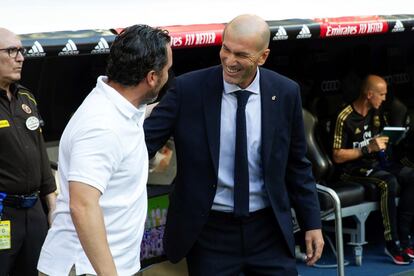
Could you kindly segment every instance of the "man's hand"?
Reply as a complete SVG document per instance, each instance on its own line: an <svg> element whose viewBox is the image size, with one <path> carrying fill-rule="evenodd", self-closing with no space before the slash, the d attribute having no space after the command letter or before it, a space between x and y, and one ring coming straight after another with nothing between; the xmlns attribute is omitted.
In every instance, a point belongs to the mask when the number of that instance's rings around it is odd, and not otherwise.
<svg viewBox="0 0 414 276"><path fill-rule="evenodd" d="M45 196L45 200L48 208L48 222L50 228L52 224L52 215L56 207L56 194L57 193L53 192Z"/></svg>
<svg viewBox="0 0 414 276"><path fill-rule="evenodd" d="M324 245L324 242L321 229L314 229L316 230L312 230L306 231L305 235L306 253L307 258L306 261L307 265L311 266L316 263L317 260L319 260L322 254L323 249Z"/></svg>
<svg viewBox="0 0 414 276"><path fill-rule="evenodd" d="M371 139L368 146L370 152L378 152L387 148L387 144L389 141L389 137L385 136L379 136Z"/></svg>
<svg viewBox="0 0 414 276"><path fill-rule="evenodd" d="M117 273L114 261L108 243L102 210L99 204L99 200L101 196L101 192L97 189L85 183L74 181L70 181L69 184L70 206L70 214L80 241L85 253L98 276L116 276Z"/></svg>
<svg viewBox="0 0 414 276"><path fill-rule="evenodd" d="M157 103L148 104L146 108L145 118L149 117L151 113L154 108L155 107L157 106L159 102L155 102Z"/></svg>

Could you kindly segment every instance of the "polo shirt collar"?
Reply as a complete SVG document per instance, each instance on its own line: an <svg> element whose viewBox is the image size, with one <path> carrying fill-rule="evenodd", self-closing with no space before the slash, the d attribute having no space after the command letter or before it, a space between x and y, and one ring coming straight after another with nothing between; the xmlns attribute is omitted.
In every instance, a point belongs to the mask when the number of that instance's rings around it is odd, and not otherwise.
<svg viewBox="0 0 414 276"><path fill-rule="evenodd" d="M260 94L260 71L258 67L257 66L256 75L254 79L250 85L244 89L240 88L238 85L227 83L223 77L224 88L224 92L225 94L229 94L240 90L246 90L252 93L256 94Z"/></svg>
<svg viewBox="0 0 414 276"><path fill-rule="evenodd" d="M17 83L13 83L11 84L10 85L10 89L9 87L11 94L15 97L17 97L17 93L19 86ZM6 97L7 92L5 90L1 89L0 90L0 95L4 95Z"/></svg>
<svg viewBox="0 0 414 276"><path fill-rule="evenodd" d="M99 76L97 82L97 88L105 93L107 97L115 106L119 111L122 114L126 117L135 121L138 123L144 117L146 108L146 104L141 105L136 107L125 98L118 92L113 88L107 84L108 78L105 76Z"/></svg>

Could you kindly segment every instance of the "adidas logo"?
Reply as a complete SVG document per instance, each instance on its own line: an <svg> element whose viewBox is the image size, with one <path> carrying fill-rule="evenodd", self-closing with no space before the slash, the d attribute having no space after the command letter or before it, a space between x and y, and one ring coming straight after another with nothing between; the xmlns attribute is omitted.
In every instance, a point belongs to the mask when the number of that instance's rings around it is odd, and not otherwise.
<svg viewBox="0 0 414 276"><path fill-rule="evenodd" d="M31 48L32 49L29 49L26 56L31 57L42 57L46 55L46 54L43 49L43 48L39 42L37 41L35 41Z"/></svg>
<svg viewBox="0 0 414 276"><path fill-rule="evenodd" d="M102 37L101 37L98 43L91 52L93 54L109 53L109 46L106 40Z"/></svg>
<svg viewBox="0 0 414 276"><path fill-rule="evenodd" d="M74 42L70 39L69 39L65 46L58 55L60 56L65 55L75 55L79 54L79 51L78 51L76 46Z"/></svg>
<svg viewBox="0 0 414 276"><path fill-rule="evenodd" d="M295 37L298 39L303 39L310 38L312 35L308 26L307 25L303 25L301 30L297 36Z"/></svg>
<svg viewBox="0 0 414 276"><path fill-rule="evenodd" d="M357 134L361 133L361 130L357 127L355 131L355 134Z"/></svg>
<svg viewBox="0 0 414 276"><path fill-rule="evenodd" d="M288 38L287 32L286 31L284 27L282 26L280 26L277 32L273 38L272 40L274 41L277 40L287 40Z"/></svg>
<svg viewBox="0 0 414 276"><path fill-rule="evenodd" d="M400 20L397 20L392 30L392 32L403 32L405 30L404 26Z"/></svg>

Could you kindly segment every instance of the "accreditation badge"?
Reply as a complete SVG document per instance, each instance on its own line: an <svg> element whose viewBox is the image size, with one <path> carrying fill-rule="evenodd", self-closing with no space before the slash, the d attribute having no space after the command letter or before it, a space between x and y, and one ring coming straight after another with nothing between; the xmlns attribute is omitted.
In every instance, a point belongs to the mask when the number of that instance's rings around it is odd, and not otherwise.
<svg viewBox="0 0 414 276"><path fill-rule="evenodd" d="M0 220L0 250L9 249L11 248L11 239L10 224L11 226L10 220Z"/></svg>
<svg viewBox="0 0 414 276"><path fill-rule="evenodd" d="M10 124L8 120L0 120L0 128L3 128L10 127Z"/></svg>
<svg viewBox="0 0 414 276"><path fill-rule="evenodd" d="M39 128L40 124L40 122L38 118L34 116L30 116L32 117L27 118L26 123L26 127L30 130L35 130Z"/></svg>
<svg viewBox="0 0 414 276"><path fill-rule="evenodd" d="M32 112L31 108L27 105L26 104L22 104L22 106L21 106L24 111L28 114L32 113Z"/></svg>

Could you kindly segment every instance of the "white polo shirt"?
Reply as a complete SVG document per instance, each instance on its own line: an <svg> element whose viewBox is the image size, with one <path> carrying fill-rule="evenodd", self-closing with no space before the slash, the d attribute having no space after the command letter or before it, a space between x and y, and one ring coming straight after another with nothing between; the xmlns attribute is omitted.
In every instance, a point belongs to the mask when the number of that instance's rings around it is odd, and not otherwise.
<svg viewBox="0 0 414 276"><path fill-rule="evenodd" d="M50 276L60 276L67 275L74 264L76 268L76 274L96 274L84 252L72 221L69 208L69 192L68 181L76 181L85 183L94 187L102 193L99 203L102 208L109 246L119 275L132 275L140 270L140 248L147 211L147 193L146 188L148 173L148 156L144 138L143 124L146 106L135 107L115 90L106 84L107 77L100 76L95 87L75 113L64 130L59 147L59 175L61 186L61 191L58 197L56 209L53 215L53 222L42 249L38 265L38 270Z"/></svg>

